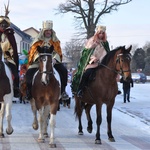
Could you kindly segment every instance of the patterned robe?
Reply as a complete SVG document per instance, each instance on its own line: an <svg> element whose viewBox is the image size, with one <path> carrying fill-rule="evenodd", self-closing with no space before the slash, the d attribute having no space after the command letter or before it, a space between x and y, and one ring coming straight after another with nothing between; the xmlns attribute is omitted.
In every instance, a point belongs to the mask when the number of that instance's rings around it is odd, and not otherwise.
<svg viewBox="0 0 150 150"><path fill-rule="evenodd" d="M37 50L37 46L41 46L42 45L44 41L41 40L36 42L31 46L31 48L29 52L29 57L28 64L30 65L34 62L35 58L35 56L36 58L38 54ZM53 45L54 47L55 52L60 56L60 61L62 61L62 53L60 45L60 41L54 41L56 42L52 41L52 39L49 40L50 45Z"/></svg>
<svg viewBox="0 0 150 150"><path fill-rule="evenodd" d="M99 59L100 62L102 58L103 57L104 57L104 53L105 54L110 51L109 44L106 40L106 42L101 42L101 43L96 45L94 49L92 45L92 44L96 44L94 43L91 44L91 42L93 39L91 38L86 45L87 46L83 49L82 54L82 55L78 64L77 71L74 75L71 87L72 87L72 92L75 93L78 91L78 88L82 78L82 76L85 70L89 68L95 68L96 64L89 64L91 56L94 55ZM103 52L102 51L103 55L101 58L101 56L99 54L99 52L102 50L99 48L102 48Z"/></svg>
<svg viewBox="0 0 150 150"><path fill-rule="evenodd" d="M14 34L14 30L11 28L7 28L4 32L0 32L0 44L2 48L4 54L4 58L9 62L15 65L16 65L17 69L18 69L19 64L19 60L18 55L17 46ZM7 53L8 51L9 55L5 53Z"/></svg>

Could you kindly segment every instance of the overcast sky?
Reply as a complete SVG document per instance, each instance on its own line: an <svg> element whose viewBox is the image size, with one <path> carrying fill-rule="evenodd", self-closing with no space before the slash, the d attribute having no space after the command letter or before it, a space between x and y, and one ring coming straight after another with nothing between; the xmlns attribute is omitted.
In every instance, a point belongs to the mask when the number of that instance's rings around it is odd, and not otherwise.
<svg viewBox="0 0 150 150"><path fill-rule="evenodd" d="M100 24L108 26L107 27L107 32L108 40L110 44L114 48L118 46L123 45L138 44L139 47L142 47L150 38L150 21L149 17L150 11L149 7L150 5L150 0L143 0L145 1L137 0L133 0L129 4L119 7L119 11L117 12L112 12L112 14L108 14L103 17ZM54 28L63 46L66 42L68 42L72 38L73 38L75 31L73 24L74 23L73 18L71 14L63 15L65 16L59 15L55 15L54 7L55 8L57 8L60 3L65 2L65 0L55 0L57 1L49 0L14 0L10 0L10 12L9 16L12 22L22 30L32 27L38 29L42 27L42 21L47 20L53 20ZM1 14L4 15L4 3L7 4L7 0L1 0L0 2L1 10Z"/></svg>

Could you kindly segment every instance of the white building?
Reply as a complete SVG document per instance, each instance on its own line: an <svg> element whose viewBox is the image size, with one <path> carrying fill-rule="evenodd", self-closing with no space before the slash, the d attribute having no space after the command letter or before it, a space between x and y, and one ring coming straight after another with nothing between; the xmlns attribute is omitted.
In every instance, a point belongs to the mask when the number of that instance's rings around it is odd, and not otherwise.
<svg viewBox="0 0 150 150"><path fill-rule="evenodd" d="M28 34L22 31L16 26L12 23L11 23L10 27L13 28L13 29L15 33L14 35L16 40L18 53L21 54L22 54L23 49L24 50L27 50L28 51L30 47L30 45L32 41L32 37Z"/></svg>

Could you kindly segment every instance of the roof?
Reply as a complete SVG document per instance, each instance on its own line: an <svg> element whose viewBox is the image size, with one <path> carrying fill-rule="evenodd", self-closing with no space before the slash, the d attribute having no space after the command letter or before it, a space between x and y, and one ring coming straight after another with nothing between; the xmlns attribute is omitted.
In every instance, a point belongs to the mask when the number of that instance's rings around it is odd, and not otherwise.
<svg viewBox="0 0 150 150"><path fill-rule="evenodd" d="M10 27L14 29L15 32L23 38L23 40L25 40L31 42L31 36L27 34L20 30L21 29L17 27L17 26L12 23L11 22Z"/></svg>
<svg viewBox="0 0 150 150"><path fill-rule="evenodd" d="M22 31L25 32L29 30L33 30L38 33L40 32L36 29L32 27L28 28Z"/></svg>

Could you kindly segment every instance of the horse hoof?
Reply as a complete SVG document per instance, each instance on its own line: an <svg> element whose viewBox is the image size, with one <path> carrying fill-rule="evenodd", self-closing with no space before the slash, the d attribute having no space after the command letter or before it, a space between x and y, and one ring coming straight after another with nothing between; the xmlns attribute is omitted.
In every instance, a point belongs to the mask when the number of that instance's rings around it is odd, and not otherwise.
<svg viewBox="0 0 150 150"><path fill-rule="evenodd" d="M78 135L83 135L83 134L82 130L81 132L78 132Z"/></svg>
<svg viewBox="0 0 150 150"><path fill-rule="evenodd" d="M56 148L56 144L49 144L50 146L50 148Z"/></svg>
<svg viewBox="0 0 150 150"><path fill-rule="evenodd" d="M34 130L38 130L38 125L36 124L32 124L32 126Z"/></svg>
<svg viewBox="0 0 150 150"><path fill-rule="evenodd" d="M5 137L3 133L1 135L0 133L0 138L4 138Z"/></svg>
<svg viewBox="0 0 150 150"><path fill-rule="evenodd" d="M10 135L12 134L14 130L13 129L10 131L9 132L6 128L6 132L9 136Z"/></svg>
<svg viewBox="0 0 150 150"><path fill-rule="evenodd" d="M92 133L92 129L87 128L87 131L90 133Z"/></svg>
<svg viewBox="0 0 150 150"><path fill-rule="evenodd" d="M113 138L108 138L110 142L115 142L115 139Z"/></svg>
<svg viewBox="0 0 150 150"><path fill-rule="evenodd" d="M38 139L38 143L44 143L45 141L45 139Z"/></svg>
<svg viewBox="0 0 150 150"><path fill-rule="evenodd" d="M95 144L102 144L101 141L102 140L95 140Z"/></svg>
<svg viewBox="0 0 150 150"><path fill-rule="evenodd" d="M48 133L44 133L44 137L46 138L50 137L48 135Z"/></svg>

